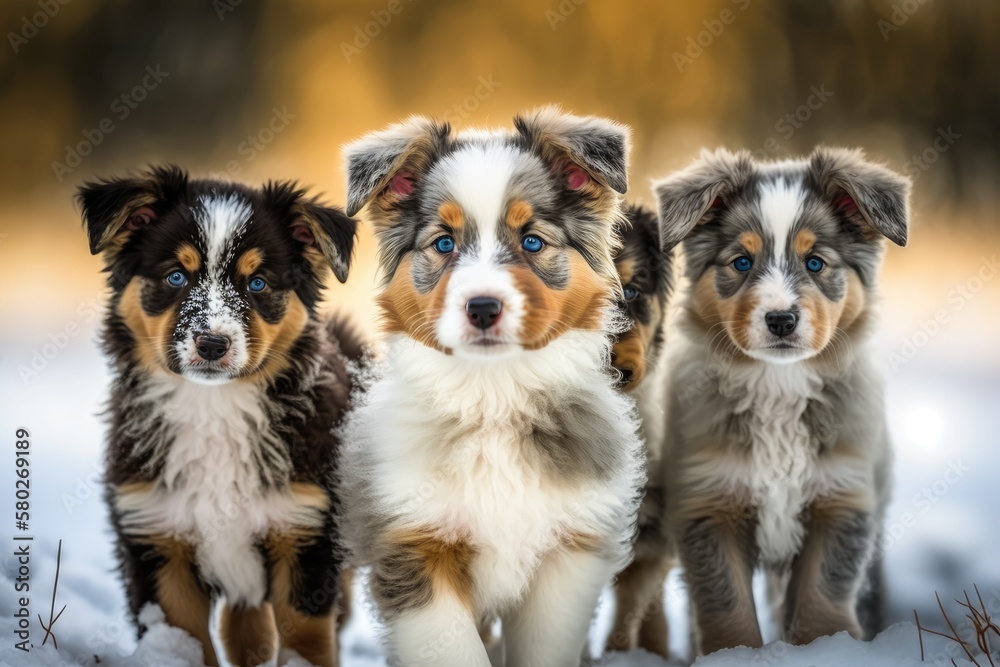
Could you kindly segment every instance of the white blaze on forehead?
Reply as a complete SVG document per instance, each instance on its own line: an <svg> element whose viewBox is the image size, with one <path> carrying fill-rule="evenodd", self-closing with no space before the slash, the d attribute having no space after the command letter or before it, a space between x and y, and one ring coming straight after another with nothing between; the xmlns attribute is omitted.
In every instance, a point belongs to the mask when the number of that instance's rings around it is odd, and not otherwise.
<svg viewBox="0 0 1000 667"><path fill-rule="evenodd" d="M794 306L797 300L797 296L786 273L776 266L771 266L761 278L755 287L759 308L763 313L775 310L789 310Z"/></svg>
<svg viewBox="0 0 1000 667"><path fill-rule="evenodd" d="M445 192L459 204L477 228L481 251L479 256L484 260L492 256L496 241L496 227L503 214L509 184L515 171L520 153L514 147L497 142L492 142L484 145L476 145L461 149L444 159L441 164L442 185Z"/></svg>
<svg viewBox="0 0 1000 667"><path fill-rule="evenodd" d="M238 194L232 193L224 196L216 194L200 197L198 201L199 207L195 209L195 215L205 243L207 255L206 260L206 269L212 273L221 271L229 258L227 254L232 248L231 240L242 232L249 221L252 211L250 203Z"/></svg>
<svg viewBox="0 0 1000 667"><path fill-rule="evenodd" d="M182 308L181 325L187 329L187 336L176 344L179 357L187 363L197 360L195 340L197 334L204 331L224 335L230 339L231 351L230 368L239 370L249 357L248 338L241 315L245 302L225 272L234 248L234 241L241 235L251 218L252 208L249 201L235 193L224 195L216 194L199 197L194 213L205 247L205 270L192 290Z"/></svg>
<svg viewBox="0 0 1000 667"><path fill-rule="evenodd" d="M782 178L769 182L765 182L760 185L758 202L760 221L764 229L771 232L773 240L773 257L779 265L783 264L789 233L800 212L805 196L801 181L793 183Z"/></svg>

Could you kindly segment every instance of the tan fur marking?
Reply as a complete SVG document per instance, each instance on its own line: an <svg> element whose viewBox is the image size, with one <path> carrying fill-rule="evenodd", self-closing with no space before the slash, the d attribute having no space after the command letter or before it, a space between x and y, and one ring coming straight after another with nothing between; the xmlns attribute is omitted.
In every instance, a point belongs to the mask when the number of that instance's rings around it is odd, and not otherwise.
<svg viewBox="0 0 1000 667"><path fill-rule="evenodd" d="M443 595L456 598L471 614L475 611L475 584L471 571L476 549L462 539L444 539L431 529L399 529L387 533L380 542L380 549L384 554L373 573L373 595L384 613L394 615L423 607L435 597Z"/></svg>
<svg viewBox="0 0 1000 667"><path fill-rule="evenodd" d="M201 642L206 665L214 667L219 664L213 646L210 632L211 618L211 602L208 593L199 586L194 574L195 562L194 549L191 545L168 538L158 538L151 540L157 552L165 559L165 563L157 571L155 576L156 598L169 624L184 630Z"/></svg>
<svg viewBox="0 0 1000 667"><path fill-rule="evenodd" d="M229 662L239 667L254 667L266 663L276 655L278 636L271 604L264 602L261 607L248 609L223 606L219 628L219 637L225 649Z"/></svg>
<svg viewBox="0 0 1000 667"><path fill-rule="evenodd" d="M264 252L258 248L252 248L244 253L238 260L236 264L237 273L245 277L250 277L258 270L263 263L264 259Z"/></svg>
<svg viewBox="0 0 1000 667"><path fill-rule="evenodd" d="M309 312L295 293L290 293L284 317L278 322L273 324L265 321L257 312L250 313L248 356L248 368L256 369L249 378L271 380L291 365L289 352L308 322Z"/></svg>
<svg viewBox="0 0 1000 667"><path fill-rule="evenodd" d="M125 244L127 239L131 237L132 231L122 228L135 211L141 208L154 205L157 199L153 194L144 193L127 202L127 205L121 206L117 212L114 219L107 227L101 237L98 245L105 246L104 252L110 257L117 253Z"/></svg>
<svg viewBox="0 0 1000 667"><path fill-rule="evenodd" d="M684 498L684 504L678 516L697 518L707 525L717 526L717 537L721 542L719 547L728 565L729 587L734 599L734 606L727 610L712 611L698 609L698 596L693 594L692 605L696 620L696 632L702 654L707 654L723 648L745 645L755 648L762 645L752 588L753 566L741 549L739 533L745 532L750 509L730 497L706 493L697 494L689 493Z"/></svg>
<svg viewBox="0 0 1000 667"><path fill-rule="evenodd" d="M851 345L855 333L864 327L868 320L867 294L857 274L849 272L845 296L838 302L829 302L818 290L805 292L802 299L803 309L808 311L814 322L818 322L811 345L820 353L809 362L815 365L836 368L845 360L844 345Z"/></svg>
<svg viewBox="0 0 1000 667"><path fill-rule="evenodd" d="M435 333L435 323L442 310L450 272L446 272L436 286L426 294L420 294L414 286L411 277L411 258L406 258L401 263L392 279L382 292L376 298L376 303L380 306L383 329L386 333L403 333L429 347L447 352L437 340Z"/></svg>
<svg viewBox="0 0 1000 667"><path fill-rule="evenodd" d="M330 271L330 266L323 254L315 245L305 246L302 250L302 255L309 263L315 275L324 279L327 277Z"/></svg>
<svg viewBox="0 0 1000 667"><path fill-rule="evenodd" d="M632 329L620 335L613 348L613 363L615 368L632 371L632 375L623 390L630 391L637 387L645 376L646 364L646 351L647 347L644 333L647 328L635 323Z"/></svg>
<svg viewBox="0 0 1000 667"><path fill-rule="evenodd" d="M866 292L857 274L853 272L849 273L846 293L842 309L837 326L846 332L851 330L855 324L861 320L867 306Z"/></svg>
<svg viewBox="0 0 1000 667"><path fill-rule="evenodd" d="M749 291L741 297L735 296L726 300L720 300L721 312L731 339L739 345L744 351L750 347L750 333L753 323L751 317L757 305L757 298Z"/></svg>
<svg viewBox="0 0 1000 667"><path fill-rule="evenodd" d="M635 260L629 257L619 258L615 263L617 272L622 285L626 285L631 282L635 274L636 264Z"/></svg>
<svg viewBox="0 0 1000 667"><path fill-rule="evenodd" d="M462 541L446 542L432 535L415 532L402 536L402 543L425 563L425 570L430 579L435 590L444 587L453 592L467 609L473 610L474 604L474 583L471 572L474 549L467 543Z"/></svg>
<svg viewBox="0 0 1000 667"><path fill-rule="evenodd" d="M816 242L816 236L811 230L803 229L796 236L794 242L794 248L797 253L801 255L804 255L812 249Z"/></svg>
<svg viewBox="0 0 1000 667"><path fill-rule="evenodd" d="M694 286L688 305L689 312L692 316L694 323L699 325L706 335L712 335L712 348L734 358L744 360L748 358L734 342L747 347L749 343L749 324L747 320L756 304L752 296L747 295L742 298L738 295L725 300L720 299L715 287L715 269L710 269L703 274ZM724 326L728 338L723 339L719 326Z"/></svg>
<svg viewBox="0 0 1000 667"><path fill-rule="evenodd" d="M864 309L864 293L859 281L855 275L851 274L844 298L837 302L831 302L814 286L805 287L800 298L800 303L803 310L808 313L814 329L811 345L813 350L820 352L830 344L838 328L845 329L841 326L848 304L852 312L848 314L848 328Z"/></svg>
<svg viewBox="0 0 1000 667"><path fill-rule="evenodd" d="M627 651L640 648L668 659L667 626L663 595L664 583L673 563L668 559L637 559L617 577L614 588L616 597L615 616L606 647L606 651Z"/></svg>
<svg viewBox="0 0 1000 667"><path fill-rule="evenodd" d="M822 590L822 568L828 545L827 525L830 520L836 521L842 515L857 512L870 513L875 503L871 489L866 488L817 499L812 505L809 535L796 561L788 596L795 599L794 616L785 640L797 644L807 644L819 637L830 635L846 630L854 637L860 639L863 635L853 607L853 598L849 596L842 600L831 600Z"/></svg>
<svg viewBox="0 0 1000 667"><path fill-rule="evenodd" d="M148 500L150 494L155 490L156 486L155 482L145 481L131 482L114 486L114 503L117 511L124 513L139 507Z"/></svg>
<svg viewBox="0 0 1000 667"><path fill-rule="evenodd" d="M753 255L757 255L760 254L763 248L763 242L761 238L757 233L750 231L744 231L738 238L738 240L747 251Z"/></svg>
<svg viewBox="0 0 1000 667"><path fill-rule="evenodd" d="M156 483L149 481L137 481L120 484L115 487L116 494L118 498L123 498L135 495L145 496L154 490Z"/></svg>
<svg viewBox="0 0 1000 667"><path fill-rule="evenodd" d="M589 533L577 532L570 532L560 536L560 543L567 549L574 551L596 552L601 550L605 546L605 542L601 539Z"/></svg>
<svg viewBox="0 0 1000 667"><path fill-rule="evenodd" d="M727 299L721 299L715 287L715 269L709 269L699 278L692 291L689 306L691 312L695 317L696 323L700 324L707 334L714 336L721 333L720 326L725 328L728 340L724 341L719 338L713 338L713 349L743 356L741 350L750 349L750 328L752 324L750 317L757 306L757 300L752 291L737 294ZM727 343L737 343L738 349L731 344L726 348Z"/></svg>
<svg viewBox="0 0 1000 667"><path fill-rule="evenodd" d="M610 286L587 263L580 255L574 252L570 260L570 279L567 288L562 290L551 289L529 269L522 267L511 268L512 279L519 291L525 296L526 310L520 335L522 346L526 349L540 349L571 329L598 330L602 324L604 305L609 296Z"/></svg>
<svg viewBox="0 0 1000 667"><path fill-rule="evenodd" d="M176 254L182 266L191 274L197 273L201 266L201 256L193 245L185 243L181 245Z"/></svg>
<svg viewBox="0 0 1000 667"><path fill-rule="evenodd" d="M281 645L294 650L311 663L323 667L335 667L338 663L338 653L336 621L333 613L321 616L309 616L298 611L292 602L299 575L296 558L303 541L308 539L308 531L292 531L283 533L272 533L265 542L269 557L273 563L271 583L271 597L277 629Z"/></svg>
<svg viewBox="0 0 1000 667"><path fill-rule="evenodd" d="M521 227L531 219L533 215L533 209L530 203L524 200L518 200L511 202L508 207L505 221L508 227L516 232L520 231Z"/></svg>
<svg viewBox="0 0 1000 667"><path fill-rule="evenodd" d="M692 289L689 304L690 311L702 328L707 331L723 320L720 312L720 300L714 285L715 279L715 269L709 269L700 277Z"/></svg>
<svg viewBox="0 0 1000 667"><path fill-rule="evenodd" d="M290 492L297 506L311 509L315 509L319 511L326 511L330 505L330 500L325 490L316 484L300 482L292 482L290 485Z"/></svg>
<svg viewBox="0 0 1000 667"><path fill-rule="evenodd" d="M452 201L445 201L438 207L438 213L441 220L453 230L457 231L462 229L465 224L465 219L461 207L456 203Z"/></svg>
<svg viewBox="0 0 1000 667"><path fill-rule="evenodd" d="M166 350L171 341L176 319L176 313L172 308L159 315L150 316L142 309L141 294L144 278L134 277L122 292L117 308L117 312L131 332L135 340L134 354L136 360L149 371L165 369Z"/></svg>

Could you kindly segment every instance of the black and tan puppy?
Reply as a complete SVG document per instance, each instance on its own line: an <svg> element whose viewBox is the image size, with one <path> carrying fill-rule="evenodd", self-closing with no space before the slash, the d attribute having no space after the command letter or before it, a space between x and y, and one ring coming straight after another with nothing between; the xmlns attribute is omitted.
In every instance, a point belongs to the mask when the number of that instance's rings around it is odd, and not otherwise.
<svg viewBox="0 0 1000 667"><path fill-rule="evenodd" d="M84 184L78 194L92 252L103 255L112 296L103 326L103 345L113 369L106 484L121 570L133 615L150 602L161 606L169 622L202 641L206 665L218 665L210 633L211 608L215 599L224 599L220 635L231 663L250 666L271 660L280 644L321 666L337 664L334 615L341 559L338 547L334 480L339 442L330 432L347 404L350 389L344 357L360 347L347 326L322 322L314 313L330 268L341 282L346 279L355 233L355 222L339 210L318 204L291 183L269 183L261 189L212 180L192 180L179 168L165 166L133 177Z"/></svg>
<svg viewBox="0 0 1000 667"><path fill-rule="evenodd" d="M690 167L655 184L665 248L682 242L689 288L676 335L678 354L671 357L668 421L667 514L689 585L701 653L734 646L760 646L761 639L751 587L752 570L761 565L783 584L779 599L786 641L801 643L841 631L868 636L879 627L879 564L873 553L889 493L890 456L880 379L863 345L870 335L885 237L901 246L907 242L909 180L865 159L860 151L818 147L807 159L758 163L746 151L706 153Z"/></svg>
<svg viewBox="0 0 1000 667"><path fill-rule="evenodd" d="M667 308L673 284L673 252L660 248L658 219L655 213L635 204L626 210L627 221L616 226L623 245L615 252L614 261L622 286L623 300L618 304L630 327L618 336L612 352L612 361L622 378L622 389L636 398L646 450L649 478L640 510L634 560L627 569L618 575L615 583L616 605L615 619L607 644L607 651L626 651L637 647L668 657L667 628L663 596L664 581L674 561L673 551L664 528L664 492L661 473L664 424L665 367L663 354Z"/></svg>

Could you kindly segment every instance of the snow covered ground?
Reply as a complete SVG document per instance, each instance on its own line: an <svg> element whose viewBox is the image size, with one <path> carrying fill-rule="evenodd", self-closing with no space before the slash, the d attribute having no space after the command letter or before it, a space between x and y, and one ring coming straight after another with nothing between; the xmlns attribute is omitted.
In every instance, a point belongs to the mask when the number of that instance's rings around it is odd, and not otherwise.
<svg viewBox="0 0 1000 667"><path fill-rule="evenodd" d="M36 646L28 655L13 649L16 563L12 547L13 466L2 465L0 516L4 516L0 551L0 664L25 665L99 664L116 666L189 665L197 652L179 631L157 624L138 649L124 611L123 595L113 569L109 533L99 487L102 423L98 420L108 375L93 342L93 330L85 325L79 333L68 337L63 348L43 349L50 341L46 332L6 330L0 349L0 394L3 398L0 446L12 461L16 427L30 428L32 445L31 590L31 637ZM913 323L896 321L876 346L886 368L889 412L896 450L895 493L883 544L888 565L892 621L912 622L914 608L924 622L940 625L933 592L939 591L946 603L977 583L991 612L1000 618L1000 452L998 437L1000 357L982 338L968 344L969 331L956 323L948 326L906 363L893 370L888 354L899 350ZM903 624L889 629L872 644L857 643L844 636L824 638L805 648L774 644L754 652L738 649L699 660L698 666L763 665L916 665L920 656L915 627ZM347 630L343 650L345 667L371 667L385 664L374 624L361 601ZM64 542L56 611L65 604L67 608L53 628L60 650L40 646L44 634L36 614L48 617L58 539ZM676 573L668 585L672 646L684 648L686 632L684 592ZM599 660L597 664L622 667L663 667L664 662L644 653ZM947 664L961 652L942 640L927 641L928 653L937 664ZM35 353L54 352L37 375L23 380L17 367L30 364ZM610 604L605 598L595 622L592 645L599 647L608 623ZM955 619L962 617L956 604L949 605Z"/></svg>

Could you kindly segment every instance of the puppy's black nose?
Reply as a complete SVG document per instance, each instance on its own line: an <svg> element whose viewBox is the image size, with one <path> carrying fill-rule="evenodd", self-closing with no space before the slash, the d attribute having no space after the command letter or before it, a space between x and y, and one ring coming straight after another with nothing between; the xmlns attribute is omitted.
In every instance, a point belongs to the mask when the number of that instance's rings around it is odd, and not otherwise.
<svg viewBox="0 0 1000 667"><path fill-rule="evenodd" d="M195 342L196 348L198 353L201 358L207 361L216 361L222 358L226 353L230 346L230 340L226 337L221 335L209 333L205 333L196 335Z"/></svg>
<svg viewBox="0 0 1000 667"><path fill-rule="evenodd" d="M492 326L500 315L502 308L502 303L497 299L490 297L475 297L468 301L466 307L467 315L471 323L478 328L485 330Z"/></svg>
<svg viewBox="0 0 1000 667"><path fill-rule="evenodd" d="M792 333L796 328L798 317L793 311L772 311L765 314L765 321L770 332L776 336L783 337Z"/></svg>

